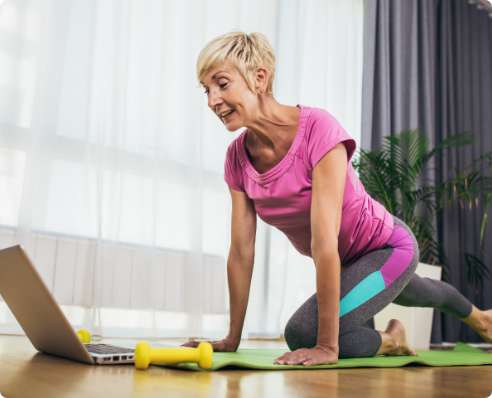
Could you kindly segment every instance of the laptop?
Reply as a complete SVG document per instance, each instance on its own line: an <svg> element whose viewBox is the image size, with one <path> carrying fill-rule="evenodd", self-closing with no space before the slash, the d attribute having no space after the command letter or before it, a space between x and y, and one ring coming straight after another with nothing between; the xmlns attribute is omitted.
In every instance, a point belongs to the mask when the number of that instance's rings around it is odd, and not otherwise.
<svg viewBox="0 0 492 398"><path fill-rule="evenodd" d="M134 350L105 344L82 344L59 306L31 262L27 254L19 244L0 251L0 293L34 347L41 352L89 364L126 364L134 362Z"/></svg>

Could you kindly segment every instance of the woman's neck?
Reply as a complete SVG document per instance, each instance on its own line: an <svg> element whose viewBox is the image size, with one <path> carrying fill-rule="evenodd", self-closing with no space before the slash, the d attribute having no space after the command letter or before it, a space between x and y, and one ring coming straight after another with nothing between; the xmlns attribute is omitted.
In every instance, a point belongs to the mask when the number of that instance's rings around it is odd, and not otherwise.
<svg viewBox="0 0 492 398"><path fill-rule="evenodd" d="M249 137L248 144L252 147L263 148L272 150L276 152L286 147L289 148L297 130L300 108L280 104L271 96L261 99L258 109L251 122L246 125Z"/></svg>
<svg viewBox="0 0 492 398"><path fill-rule="evenodd" d="M245 139L245 148L248 156L251 162L257 171L261 173L265 172L276 165L288 152L295 138L298 127L300 111L299 107L293 107L281 105L277 103L278 107L269 109L269 112L263 112L261 117L258 118L256 123L246 126L248 129Z"/></svg>

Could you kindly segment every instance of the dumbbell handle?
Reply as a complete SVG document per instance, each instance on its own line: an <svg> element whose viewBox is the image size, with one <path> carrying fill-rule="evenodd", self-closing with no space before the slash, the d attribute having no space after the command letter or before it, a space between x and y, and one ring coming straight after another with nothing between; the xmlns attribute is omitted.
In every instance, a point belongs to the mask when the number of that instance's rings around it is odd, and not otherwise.
<svg viewBox="0 0 492 398"><path fill-rule="evenodd" d="M178 348L153 348L146 342L142 341L137 344L134 357L135 365L136 369L146 369L151 363L160 365L169 364L174 364L184 362L197 362L200 367L206 369L210 368L212 365L212 359L213 349L211 344L206 342L201 342L197 348L182 347Z"/></svg>

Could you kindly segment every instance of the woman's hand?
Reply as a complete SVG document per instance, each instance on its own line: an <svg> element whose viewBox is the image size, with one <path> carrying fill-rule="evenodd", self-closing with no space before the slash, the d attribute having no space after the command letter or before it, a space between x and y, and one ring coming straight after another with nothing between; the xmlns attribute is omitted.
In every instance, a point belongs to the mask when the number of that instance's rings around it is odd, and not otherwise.
<svg viewBox="0 0 492 398"><path fill-rule="evenodd" d="M312 348L304 348L289 352L284 354L275 360L274 364L291 365L305 365L305 366L337 363L338 359L338 351L330 348L322 347L318 345Z"/></svg>
<svg viewBox="0 0 492 398"><path fill-rule="evenodd" d="M215 341L208 342L212 345L214 352L235 352L239 345L239 341L228 338L223 339ZM198 346L201 341L190 340L180 346L187 347L192 347L194 348Z"/></svg>

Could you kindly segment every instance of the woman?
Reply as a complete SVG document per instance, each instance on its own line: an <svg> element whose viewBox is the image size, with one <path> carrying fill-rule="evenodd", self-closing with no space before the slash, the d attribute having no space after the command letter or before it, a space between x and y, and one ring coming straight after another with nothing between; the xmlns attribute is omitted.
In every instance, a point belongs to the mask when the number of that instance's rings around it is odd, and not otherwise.
<svg viewBox="0 0 492 398"><path fill-rule="evenodd" d="M225 180L229 186L232 202L231 243L227 266L230 297L230 331L225 339L213 342L214 351L235 351L239 345L248 299L254 259L256 216L283 231L299 252L312 258L316 269L316 293L297 310L287 324L284 336L291 351L276 359L276 363L312 365L336 363L339 358L385 355L416 355L406 342L404 328L398 320L391 320L384 332L365 327L366 322L391 302L407 306L434 307L458 317L469 325L488 341L492 341L492 310L480 311L448 283L418 277L414 272L419 258L418 246L412 231L367 194L349 162L355 150L355 142L329 113L321 109L301 105L289 106L278 103L271 92L275 69L275 58L271 46L262 34L235 32L215 38L201 51L197 63L197 74L208 98L208 105L230 132L247 127L228 147L225 163ZM190 341L184 346L196 346L198 342Z"/></svg>

